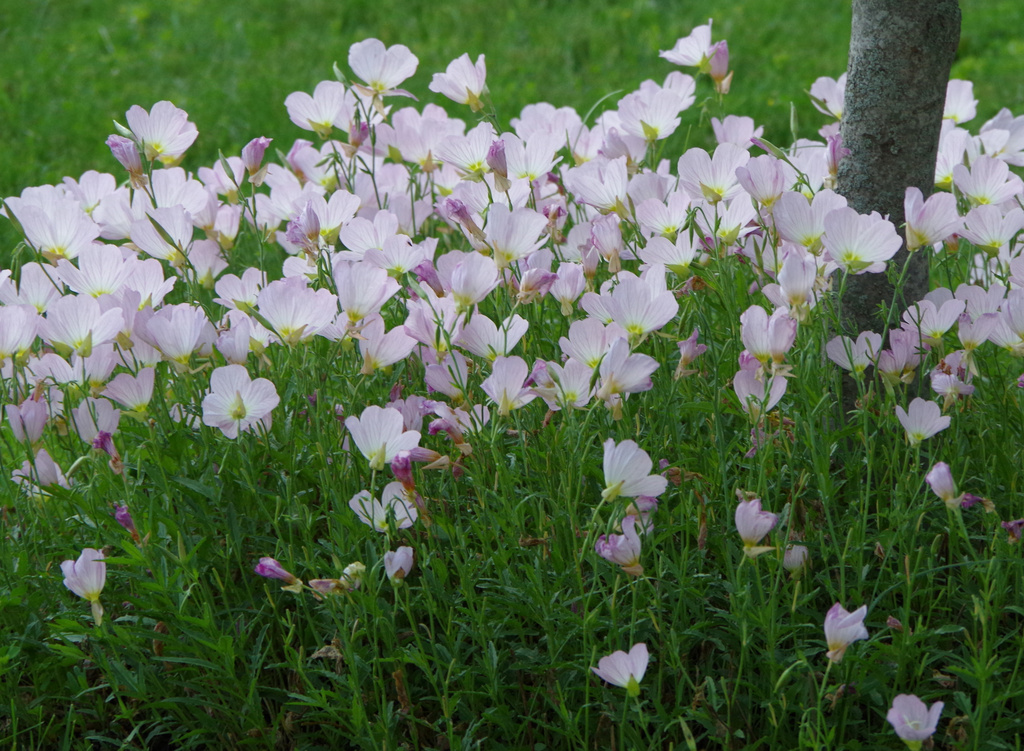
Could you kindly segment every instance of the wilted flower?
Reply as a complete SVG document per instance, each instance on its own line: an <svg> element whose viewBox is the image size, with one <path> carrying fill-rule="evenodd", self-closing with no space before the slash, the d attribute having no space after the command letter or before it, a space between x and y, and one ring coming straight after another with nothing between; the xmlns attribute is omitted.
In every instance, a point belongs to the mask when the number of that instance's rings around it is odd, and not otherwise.
<svg viewBox="0 0 1024 751"><path fill-rule="evenodd" d="M99 550L85 547L77 560L66 560L61 563L65 586L74 593L90 602L95 623L98 627L102 624L103 608L99 601L100 595L105 584L106 570L103 553Z"/></svg>
<svg viewBox="0 0 1024 751"><path fill-rule="evenodd" d="M828 649L827 655L831 662L840 662L848 646L855 641L870 638L863 623L867 610L867 606L862 606L852 613L845 610L837 601L826 614L824 628Z"/></svg>
<svg viewBox="0 0 1024 751"><path fill-rule="evenodd" d="M801 545L789 545L786 550L783 559L783 567L788 571L795 574L800 571L806 566L809 554L808 547Z"/></svg>
<svg viewBox="0 0 1024 751"><path fill-rule="evenodd" d="M115 521L130 533L134 542L139 543L141 539L135 525L131 514L126 504L115 504L114 511Z"/></svg>
<svg viewBox="0 0 1024 751"><path fill-rule="evenodd" d="M271 557L262 557L254 569L255 573L266 578L277 579L285 582L281 589L298 593L302 587L302 581L283 568L280 563Z"/></svg>
<svg viewBox="0 0 1024 751"><path fill-rule="evenodd" d="M895 697L886 718L893 727L897 735L914 751L920 749L923 741L928 739L936 730L938 721L945 703L940 701L933 703L930 709L921 699L914 695L900 694Z"/></svg>
<svg viewBox="0 0 1024 751"><path fill-rule="evenodd" d="M1024 519L1017 519L1019 520L1001 522L1001 526L1008 532L1010 543L1017 543L1021 538L1021 532L1024 527Z"/></svg>
<svg viewBox="0 0 1024 751"><path fill-rule="evenodd" d="M340 578L336 579L322 579L310 580L309 586L317 592L324 594L344 594L359 588L365 571L365 565L360 562L355 562L345 567Z"/></svg>
<svg viewBox="0 0 1024 751"><path fill-rule="evenodd" d="M645 643L636 643L628 653L620 650L601 658L597 667L591 667L592 671L601 679L613 685L626 688L629 697L637 697L640 693L639 683L645 674L649 661L649 653Z"/></svg>

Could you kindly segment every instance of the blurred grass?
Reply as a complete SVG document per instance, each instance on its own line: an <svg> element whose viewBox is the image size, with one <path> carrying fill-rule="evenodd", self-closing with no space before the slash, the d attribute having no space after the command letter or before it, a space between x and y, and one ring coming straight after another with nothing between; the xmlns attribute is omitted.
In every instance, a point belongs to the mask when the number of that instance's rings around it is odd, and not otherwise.
<svg viewBox="0 0 1024 751"><path fill-rule="evenodd" d="M40 2L5 3L0 40L0 196L15 195L28 185L57 182L65 175L77 176L87 169L115 170L104 140L131 105L169 99L187 111L201 133L185 164L192 168L213 162L219 149L234 154L252 137L263 134L287 142L303 133L289 122L282 101L292 91L309 89L330 76L333 61L345 69L348 46L373 35L389 44L406 43L420 59L419 71L406 87L427 101L441 100L426 88L432 75L461 53L486 54L493 101L505 123L529 103L540 101L572 106L583 113L608 92L633 90L644 78L662 79L673 67L657 54L713 16L715 39L728 39L735 77L725 111L754 116L772 140L789 141L790 102L796 103L801 135L812 135L821 122L804 93L818 75L838 76L845 68L850 0L732 0L713 5L665 0L507 0L499 4L474 0L385 0L351 3L322 0L208 3L197 0L69 0ZM1024 111L1024 5L1014 0L965 0L961 52L953 76L974 79L980 110L976 126L1005 105L1018 114ZM454 115L469 116L448 104Z"/></svg>

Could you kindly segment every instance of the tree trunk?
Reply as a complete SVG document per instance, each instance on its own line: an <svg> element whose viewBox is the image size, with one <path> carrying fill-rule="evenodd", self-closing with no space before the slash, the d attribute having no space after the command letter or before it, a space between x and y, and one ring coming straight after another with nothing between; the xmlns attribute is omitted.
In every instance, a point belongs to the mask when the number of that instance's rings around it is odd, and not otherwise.
<svg viewBox="0 0 1024 751"><path fill-rule="evenodd" d="M932 192L939 137L950 70L959 41L961 17L958 0L853 0L852 26L844 109L841 130L843 146L851 151L840 161L837 190L859 214L874 211L887 216L903 234L905 188L916 185L926 197ZM894 287L885 274L865 274L849 277L842 305L847 333L883 329L885 318L879 315L880 307L893 301ZM928 258L924 249L911 259L900 303L904 306L922 298L928 290ZM903 246L889 264L901 272L908 254Z"/></svg>

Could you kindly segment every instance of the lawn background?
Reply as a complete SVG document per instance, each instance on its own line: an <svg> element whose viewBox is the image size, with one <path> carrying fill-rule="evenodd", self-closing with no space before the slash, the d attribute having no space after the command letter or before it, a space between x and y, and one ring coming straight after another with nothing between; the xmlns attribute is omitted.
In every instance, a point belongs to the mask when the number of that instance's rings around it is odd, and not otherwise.
<svg viewBox="0 0 1024 751"><path fill-rule="evenodd" d="M464 118L469 115L426 89L432 75L461 53L486 54L491 94L503 124L531 102L573 106L583 115L602 97L618 90L627 93L647 77L660 81L674 68L657 54L712 16L714 39L728 39L735 76L724 112L754 116L772 140L788 142L791 102L796 104L800 135L812 137L822 121L804 94L818 75L838 76L845 70L850 10L849 0L736 0L715 4L661 0L505 0L378 0L374 2L248 0L244 2L211 3L198 0L42 1L4 4L0 27L0 196L17 195L25 186L56 182L87 170L118 171L103 141L130 106L168 99L187 111L201 133L184 166L191 169L213 162L219 150L231 155L255 135L272 135L285 150L293 138L307 135L289 121L282 101L293 90L311 91L317 82L332 77L332 62L345 67L349 45L370 36L409 46L421 62L406 88ZM963 0L963 36L953 76L974 80L980 118L986 119L1006 105L1016 114L1024 113L1024 4L1014 0Z"/></svg>

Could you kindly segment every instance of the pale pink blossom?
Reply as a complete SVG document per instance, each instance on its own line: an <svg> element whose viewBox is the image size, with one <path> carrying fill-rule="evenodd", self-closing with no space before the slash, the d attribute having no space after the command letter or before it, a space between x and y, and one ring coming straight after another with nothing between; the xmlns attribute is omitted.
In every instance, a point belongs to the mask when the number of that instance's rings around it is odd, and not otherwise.
<svg viewBox="0 0 1024 751"><path fill-rule="evenodd" d="M917 446L924 440L949 427L951 420L950 416L941 414L941 409L937 403L919 398L914 398L906 411L901 405L895 408L896 415L906 431L907 439L911 446Z"/></svg>
<svg viewBox="0 0 1024 751"><path fill-rule="evenodd" d="M515 313L503 321L500 328L489 318L478 312L470 320L453 343L476 355L493 361L498 357L508 356L525 334L529 327L528 321Z"/></svg>
<svg viewBox="0 0 1024 751"><path fill-rule="evenodd" d="M159 101L148 112L137 104L130 108L126 114L126 120L134 138L149 161L158 160L167 165L172 166L180 162L185 151L192 145L199 133L193 123L189 122L187 113L168 101Z"/></svg>
<svg viewBox="0 0 1024 751"><path fill-rule="evenodd" d="M313 130L322 138L327 138L335 126L347 129L346 111L352 109L355 98L339 81L322 81L316 86L312 95L302 92L294 92L286 98L284 104L293 123L306 130Z"/></svg>
<svg viewBox="0 0 1024 751"><path fill-rule="evenodd" d="M620 566L625 573L631 576L640 576L643 572L643 568L639 562L641 550L641 540L636 527L637 517L632 515L628 515L622 520L621 527L623 534L600 535L595 545L595 550L598 555L607 560Z"/></svg>
<svg viewBox="0 0 1024 751"><path fill-rule="evenodd" d="M599 678L615 686L626 688L629 697L638 697L640 693L639 683L643 678L649 663L649 654L645 643L638 643L633 646L629 652L617 651L600 659L597 667L590 668Z"/></svg>
<svg viewBox="0 0 1024 751"><path fill-rule="evenodd" d="M886 717L887 721L892 725L896 734L912 748L919 748L922 741L926 741L936 732L938 724L944 705L941 701L934 702L930 708L920 699L916 695L900 694L895 697Z"/></svg>
<svg viewBox="0 0 1024 751"><path fill-rule="evenodd" d="M822 246L822 237L825 232L825 218L836 210L847 206L846 198L828 189L817 192L811 202L800 192L785 192L778 200L773 208L772 217L780 238L801 245L811 253L819 254Z"/></svg>
<svg viewBox="0 0 1024 751"><path fill-rule="evenodd" d="M388 532L392 520L396 529L405 529L411 527L419 517L415 503L408 496L400 482L390 482L382 492L382 500L378 500L367 490L361 491L350 499L349 506L363 523L382 533Z"/></svg>
<svg viewBox="0 0 1024 751"><path fill-rule="evenodd" d="M94 621L97 627L101 626L104 611L99 599L106 582L106 565L102 551L91 548L84 548L77 560L66 560L61 563L61 570L64 577L64 584L72 592L90 602Z"/></svg>
<svg viewBox="0 0 1024 751"><path fill-rule="evenodd" d="M797 321L789 317L785 310L779 309L773 312L770 317L764 309L757 305L752 305L740 316L741 338L746 349L765 366L772 364L781 364L785 358L786 353L791 349L795 341L797 330Z"/></svg>
<svg viewBox="0 0 1024 751"><path fill-rule="evenodd" d="M120 308L114 308L103 312L99 303L96 299L86 296L65 296L52 303L48 308L46 319L41 325L39 333L41 337L52 345L70 350L83 357L88 356L94 347L113 341L122 328L124 318Z"/></svg>
<svg viewBox="0 0 1024 751"><path fill-rule="evenodd" d="M432 91L442 94L456 103L469 105L473 112L481 111L483 105L480 99L486 87L486 69L485 56L480 54L474 64L467 52L459 57L449 63L444 73L434 73L428 88Z"/></svg>
<svg viewBox="0 0 1024 751"><path fill-rule="evenodd" d="M650 376L659 365L658 361L647 355L636 353L630 353L628 341L624 338L618 338L611 344L599 366L600 382L597 397L605 402L614 419L620 419L622 415L622 400L626 394L652 389L653 382Z"/></svg>
<svg viewBox="0 0 1024 751"><path fill-rule="evenodd" d="M651 474L653 463L649 456L632 439L616 444L612 438L603 443L604 452L603 465L605 484L601 499L609 501L619 497L635 497L640 496L657 497L665 491L668 481L663 475Z"/></svg>
<svg viewBox="0 0 1024 751"><path fill-rule="evenodd" d="M139 414L145 413L153 394L155 374L155 368L149 367L138 370L138 374L134 376L128 373L121 373L108 383L103 392L104 396L117 402L131 412Z"/></svg>
<svg viewBox="0 0 1024 751"><path fill-rule="evenodd" d="M359 417L353 416L346 418L345 425L360 452L368 459L371 470L381 470L392 461L397 454L403 451L411 451L418 447L421 435L418 431L404 431L404 420L400 411L389 407L383 408L372 405L365 408Z"/></svg>
<svg viewBox="0 0 1024 751"><path fill-rule="evenodd" d="M664 50L659 52L659 56L676 65L700 68L704 72L709 69L710 60L713 55L711 38L712 34L712 19L709 19L708 23L694 28L688 36L678 39L671 50Z"/></svg>
<svg viewBox="0 0 1024 751"><path fill-rule="evenodd" d="M328 290L309 288L304 279L296 276L271 282L259 292L257 305L259 312L285 344L291 346L310 339L331 323L337 313L337 297Z"/></svg>
<svg viewBox="0 0 1024 751"><path fill-rule="evenodd" d="M348 55L348 63L355 74L365 82L364 93L377 97L393 95L412 96L407 92L397 89L398 85L414 74L418 65L418 58L405 46L400 44L387 47L380 40L371 38L351 45Z"/></svg>
<svg viewBox="0 0 1024 751"><path fill-rule="evenodd" d="M831 259L841 268L852 274L877 273L884 271L886 262L900 249L902 242L893 224L874 211L869 215L862 215L847 207L834 210L824 218L824 246Z"/></svg>
<svg viewBox="0 0 1024 751"><path fill-rule="evenodd" d="M924 246L937 244L949 237L959 227L961 220L957 212L955 196L949 193L934 193L925 201L919 188L911 186L906 189L904 204L906 223L905 229L907 250L912 252Z"/></svg>
<svg viewBox="0 0 1024 751"><path fill-rule="evenodd" d="M701 148L691 148L678 160L679 185L694 199L703 199L712 204L725 200L730 200L743 191L737 179L737 168L745 166L750 158L749 152L744 148L731 143L724 143L717 146L712 156Z"/></svg>
<svg viewBox="0 0 1024 751"><path fill-rule="evenodd" d="M998 205L1013 199L1024 191L1021 178L1010 172L1007 162L988 156L978 156L969 167L959 164L953 167L952 173L955 186L974 206L990 204Z"/></svg>
<svg viewBox="0 0 1024 751"><path fill-rule="evenodd" d="M0 365L4 365L7 359L19 359L33 347L39 328L45 324L34 307L27 305L5 305L0 307Z"/></svg>
<svg viewBox="0 0 1024 751"><path fill-rule="evenodd" d="M744 552L746 556L753 558L775 549L774 546L759 546L760 541L778 524L778 515L762 510L761 500L755 499L740 501L735 510L735 523L737 530L744 544Z"/></svg>
<svg viewBox="0 0 1024 751"><path fill-rule="evenodd" d="M826 615L824 625L825 636L828 647L827 656L831 662L837 663L841 661L847 648L855 641L868 639L869 635L863 623L867 612L867 606L862 606L852 613L845 610L837 601L829 610Z"/></svg>
<svg viewBox="0 0 1024 751"><path fill-rule="evenodd" d="M390 366L405 359L417 345L416 340L406 334L403 326L398 326L386 333L383 319L378 316L365 325L360 331L359 348L364 361L360 373L364 375L369 375L378 369Z"/></svg>
<svg viewBox="0 0 1024 751"><path fill-rule="evenodd" d="M615 212L621 216L627 215L628 211L626 207L627 201L628 176L625 156L610 160L596 159L589 161L578 167L568 168L564 177L566 187L575 197L576 201L592 206L603 213Z"/></svg>
<svg viewBox="0 0 1024 751"><path fill-rule="evenodd" d="M811 85L810 94L814 107L824 114L832 116L841 121L844 107L846 80L846 73L840 76L838 80L827 77L820 77Z"/></svg>
<svg viewBox="0 0 1024 751"><path fill-rule="evenodd" d="M526 363L521 357L497 357L494 361L491 374L482 382L481 387L494 403L498 405L499 416L508 416L512 410L517 409L532 401L537 395L524 385L530 372Z"/></svg>
<svg viewBox="0 0 1024 751"><path fill-rule="evenodd" d="M826 355L837 365L858 374L863 373L866 369L877 357L881 347L882 335L869 331L859 333L856 342L845 336L836 336L826 344Z"/></svg>
<svg viewBox="0 0 1024 751"><path fill-rule="evenodd" d="M254 430L259 426L264 430L269 430L272 410L279 404L280 398L273 383L265 378L251 379L245 367L238 365L229 365L213 370L210 380L211 390L202 400L203 424L220 429L227 438L235 439L240 432Z"/></svg>
<svg viewBox="0 0 1024 751"><path fill-rule="evenodd" d="M522 208L511 210L503 204L493 204L488 211L486 230L486 240L492 251L498 269L505 269L513 262L526 257L543 246L547 239L543 233L547 225L547 219L541 214L529 208Z"/></svg>
<svg viewBox="0 0 1024 751"><path fill-rule="evenodd" d="M758 423L762 415L770 411L781 399L787 388L787 379L781 374L775 375L770 378L759 378L756 370L741 369L734 377L733 382L734 389L740 402L741 407L754 423Z"/></svg>
<svg viewBox="0 0 1024 751"><path fill-rule="evenodd" d="M685 376L692 375L699 371L689 368L693 361L707 351L707 345L696 343L699 335L699 330L696 326L690 336L686 339L677 343L680 351L680 360L674 374L675 379Z"/></svg>

